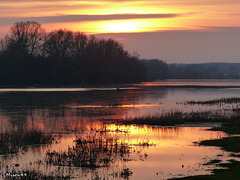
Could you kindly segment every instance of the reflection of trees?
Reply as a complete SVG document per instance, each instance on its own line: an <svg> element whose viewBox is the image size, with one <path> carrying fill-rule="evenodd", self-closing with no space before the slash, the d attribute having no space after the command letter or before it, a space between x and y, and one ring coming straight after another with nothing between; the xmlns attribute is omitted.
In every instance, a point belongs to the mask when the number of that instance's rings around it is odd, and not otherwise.
<svg viewBox="0 0 240 180"><path fill-rule="evenodd" d="M23 129L26 123L28 115L26 110L24 109L14 108L10 108L6 113L8 117L9 121L12 125L12 129Z"/></svg>
<svg viewBox="0 0 240 180"><path fill-rule="evenodd" d="M0 94L0 108L3 109L17 108L34 109L48 109L59 108L59 106L63 106L71 104L90 105L88 104L103 105L108 105L112 106L118 104L122 104L125 102L129 103L133 103L142 98L145 94L144 90L128 90L116 91L87 91L81 92L77 91L69 92L5 92Z"/></svg>
<svg viewBox="0 0 240 180"><path fill-rule="evenodd" d="M6 92L0 94L0 108L2 112L2 115L6 116L12 125L21 128L25 126L31 127L33 124L37 125L40 121L46 127L56 127L61 125L63 128L63 124L67 125L70 130L69 124L73 125L72 122L76 123L76 125L83 120L83 117L91 120L91 117L95 117L95 119L103 118L107 116L120 116L129 109L125 108L120 108L113 105L120 105L125 103L129 103L133 104L145 95L145 92L142 90L124 90L122 91L113 91L69 92ZM109 108L71 108L71 105L86 105L90 104L103 105L109 106Z"/></svg>
<svg viewBox="0 0 240 180"><path fill-rule="evenodd" d="M4 154L5 155L16 153L17 153L20 151L27 150L29 146L34 145L47 144L51 144L53 140L53 137L40 131L35 129L30 131L25 129L20 129L22 130L14 130L10 132L8 131L4 132L0 132L0 155Z"/></svg>
<svg viewBox="0 0 240 180"><path fill-rule="evenodd" d="M31 129L37 128L47 132L59 132L88 130L97 127L96 120L110 121L114 120L123 119L125 114L132 108L130 107L121 107L121 105L136 104L141 101L145 102L145 97L148 97L151 91L147 90L123 90L121 91L97 91L75 92L8 92L0 94L0 103L1 115L7 118L10 124L8 128L11 127L21 129L25 127ZM83 105L94 105L101 106L96 108L94 107L87 108ZM154 92L152 96L158 96L159 92Z"/></svg>

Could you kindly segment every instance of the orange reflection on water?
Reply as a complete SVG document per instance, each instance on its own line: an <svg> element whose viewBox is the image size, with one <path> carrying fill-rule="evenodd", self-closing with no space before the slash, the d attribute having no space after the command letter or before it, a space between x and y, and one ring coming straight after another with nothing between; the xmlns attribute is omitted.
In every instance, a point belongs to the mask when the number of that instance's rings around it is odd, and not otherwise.
<svg viewBox="0 0 240 180"><path fill-rule="evenodd" d="M200 174L209 174L210 172L205 171L210 167L204 166L200 167L199 163L204 163L204 159L208 160L212 158L216 158L217 154L226 154L218 148L214 147L198 147L192 144L194 142L199 141L207 139L215 139L220 138L227 135L225 133L219 132L206 131L207 127L162 127L140 126L133 126L135 125L128 126L116 125L112 124L110 125L106 125L106 129L113 131L121 131L119 132L127 131L129 135L125 138L128 143L134 145L141 145L139 146L133 146L133 148L138 149L142 154L146 154L147 158L144 162L140 161L131 161L127 163L128 167L135 172L133 178L137 179L141 179L158 178L153 175L160 171L162 173L162 177L158 179L165 179L173 177L179 174L183 174L183 176L189 175ZM138 158L134 154L133 157ZM183 165L186 168L182 168ZM222 158L225 159L226 157Z"/></svg>
<svg viewBox="0 0 240 180"><path fill-rule="evenodd" d="M166 146L168 144L167 142L171 141L171 143L174 143L184 145L189 144L189 142L193 142L196 137L198 137L199 141L204 139L220 138L224 136L225 136L225 134L221 132L203 131L207 128L203 127L156 127L148 126L126 125L106 124L104 127L107 132L115 133L124 132L129 134L129 140L134 141L141 139L149 140L157 144L157 146L162 145ZM101 125L99 124L99 127L103 126ZM163 138L164 140L166 142L163 142Z"/></svg>
<svg viewBox="0 0 240 180"><path fill-rule="evenodd" d="M29 164L30 161L34 162L40 159L44 159L47 150L51 152L65 152L70 147L76 146L76 138L80 138L88 140L90 138L100 137L103 142L105 142L109 139L113 139L124 144L125 146L130 148L130 152L126 155L131 161L122 162L120 157L115 160L113 165L110 169L102 168L95 170L101 173L104 171L109 171L108 174L112 171L118 171L117 168L114 170L116 164L129 168L135 174L131 175L133 179L165 179L175 177L179 174L184 174L182 176L200 174L208 174L211 172L207 171L210 167L204 166L199 167L199 163L202 164L208 159L215 158L218 153L226 156L218 157L224 160L228 154L216 147L198 147L193 144L193 142L208 139L213 139L220 138L227 135L221 132L206 131L207 127L160 127L144 126L126 125L104 124L100 121L93 121L89 119L81 120L75 117L76 119L71 118L71 112L64 112L64 116L60 116L60 119L55 119L53 118L48 121L42 121L40 117L36 118L37 114L41 113L37 111L33 114L36 119L32 127L40 128L44 125L45 129L51 122L51 128L54 124L58 126L55 130L62 128L73 130L67 133L63 133L59 143L55 143L47 149L43 149L36 153L31 151L24 154L20 154L17 158L10 161L9 162L21 163L19 169L24 168L23 164ZM28 117L27 124L30 129L32 119ZM45 167L43 164L42 169L47 168L49 172L56 167ZM162 172L162 177L156 176L157 172ZM37 166L33 165L32 168L40 168ZM78 176L76 174L72 176ZM88 178L80 177L86 179Z"/></svg>
<svg viewBox="0 0 240 180"><path fill-rule="evenodd" d="M120 142L124 142L126 145L131 147L131 152L129 156L130 161L125 162L123 165L135 173L132 176L133 179L148 179L150 178L165 179L178 176L178 174L184 175L182 176L200 174L208 174L210 173L209 169L213 167L199 165L211 159L216 158L216 154L222 154L221 159L226 160L228 154L216 147L199 147L193 144L193 142L209 139L214 139L226 136L226 134L219 132L206 131L207 127L159 127L143 126L127 125L103 124L100 122L95 122L94 126L97 133L105 141L109 138L115 137ZM67 147L72 145L72 141L74 140L74 136L71 137L67 136L63 143L58 144L55 148L67 149ZM89 137L95 129L90 129L83 134L79 134L78 137L84 138L84 136ZM157 177L156 172L162 172L162 177Z"/></svg>
<svg viewBox="0 0 240 180"><path fill-rule="evenodd" d="M148 86L195 86L193 85L198 86L239 86L240 81L236 80L233 81L229 80L211 80L211 79L206 82L206 80L204 79L184 79L172 79L168 80L152 82L142 82L138 84L134 84L134 86L139 86L143 87Z"/></svg>
<svg viewBox="0 0 240 180"><path fill-rule="evenodd" d="M145 126L127 125L123 125L109 124L111 125L106 125L105 129L107 131L115 134L120 132L125 133L129 135L127 138L127 143L136 145L145 143L147 145L146 143L148 143L148 145L157 145L161 144L161 146L167 146L168 144L160 142L159 139L159 137L164 138L169 138L176 137L178 136L180 132L180 128L178 127L157 127Z"/></svg>
<svg viewBox="0 0 240 180"><path fill-rule="evenodd" d="M64 107L73 108L103 108L101 107L108 108L116 107L129 108L135 108L150 107L164 106L168 106L165 104L158 103L152 104L149 103L145 104L130 104L114 105L107 105L109 106L101 105L68 105Z"/></svg>

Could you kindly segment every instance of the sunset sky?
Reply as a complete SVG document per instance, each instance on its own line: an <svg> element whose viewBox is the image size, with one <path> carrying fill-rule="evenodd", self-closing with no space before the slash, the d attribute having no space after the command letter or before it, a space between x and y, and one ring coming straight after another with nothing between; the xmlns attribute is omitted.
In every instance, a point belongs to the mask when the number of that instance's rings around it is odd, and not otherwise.
<svg viewBox="0 0 240 180"><path fill-rule="evenodd" d="M138 53L141 58L157 58L171 63L175 62L180 63L224 62L240 62L240 0L197 0L193 1L187 0L110 0L94 0L82 1L72 0L68 1L52 0L0 0L0 38L9 32L9 27L18 21L36 21L42 24L44 28L48 31L54 30L60 28L84 32L88 34L95 34L99 37L115 39L123 43L125 49L132 53Z"/></svg>

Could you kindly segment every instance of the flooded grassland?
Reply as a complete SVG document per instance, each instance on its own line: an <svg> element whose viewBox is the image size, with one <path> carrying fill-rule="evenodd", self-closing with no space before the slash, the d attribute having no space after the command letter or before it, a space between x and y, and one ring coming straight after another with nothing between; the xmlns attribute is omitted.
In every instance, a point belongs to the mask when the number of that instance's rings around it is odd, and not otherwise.
<svg viewBox="0 0 240 180"><path fill-rule="evenodd" d="M212 169L221 168L210 162L226 162L231 158L230 153L219 147L209 146L199 146L198 142L205 140L219 139L230 136L222 131L207 131L213 126L218 126L229 118L238 117L239 111L239 105L238 96L240 89L236 88L205 88L187 87L169 88L163 87L156 83L151 86L147 83L136 85L132 88L64 89L44 89L0 90L0 171L2 179L34 179L73 179L168 179L193 175L212 174ZM155 122L173 122L173 124L155 123ZM221 99L220 101L206 103L207 101ZM148 123L155 118L154 124ZM205 118L210 121L202 122ZM141 121L145 123L136 123Z"/></svg>

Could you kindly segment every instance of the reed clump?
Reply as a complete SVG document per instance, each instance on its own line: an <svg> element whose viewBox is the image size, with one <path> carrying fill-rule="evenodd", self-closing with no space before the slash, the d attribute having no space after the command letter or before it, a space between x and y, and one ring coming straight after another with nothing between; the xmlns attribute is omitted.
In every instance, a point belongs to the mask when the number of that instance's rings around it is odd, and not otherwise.
<svg viewBox="0 0 240 180"><path fill-rule="evenodd" d="M22 130L24 131L16 130L18 131L6 132L1 132L0 135L0 155L5 155L17 153L21 150L25 150L31 145L50 144L55 139L49 134L45 134L44 132L37 130Z"/></svg>
<svg viewBox="0 0 240 180"><path fill-rule="evenodd" d="M56 152L47 152L46 156L46 160L47 164L58 166L80 167L89 168L109 167L113 163L118 159L127 159L131 151L131 147L123 140L118 139L118 137L109 137L103 136L101 133L98 135L84 137L80 137L75 140L76 145L72 147L68 147L68 150L60 153Z"/></svg>
<svg viewBox="0 0 240 180"><path fill-rule="evenodd" d="M144 140L146 141L139 142L135 144L132 145L134 146L138 146L147 147L152 146L156 146L156 144L150 143L151 142Z"/></svg>
<svg viewBox="0 0 240 180"><path fill-rule="evenodd" d="M128 168L126 168L122 170L120 176L125 179L129 179L129 175L130 176L134 173Z"/></svg>

